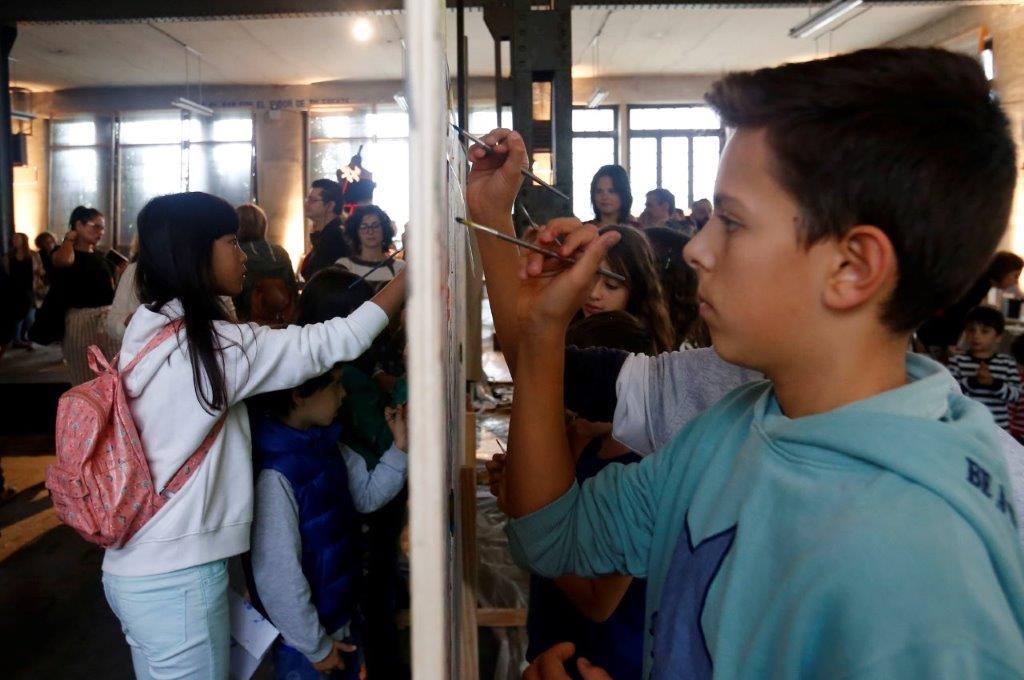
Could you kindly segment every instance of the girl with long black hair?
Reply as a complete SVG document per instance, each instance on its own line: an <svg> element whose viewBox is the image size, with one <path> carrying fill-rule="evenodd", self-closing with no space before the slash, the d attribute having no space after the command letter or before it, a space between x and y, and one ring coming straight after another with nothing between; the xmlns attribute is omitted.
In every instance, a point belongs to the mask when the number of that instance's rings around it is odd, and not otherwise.
<svg viewBox="0 0 1024 680"><path fill-rule="evenodd" d="M108 601L120 621L131 649L136 677L228 677L229 637L226 559L248 550L253 501L250 429L244 399L255 394L291 388L329 370L336 363L361 356L399 308L403 297L404 276L348 316L306 326L278 329L232 323L221 297L237 295L242 289L246 257L237 244L238 216L230 204L209 194L194 192L153 198L140 212L137 287L142 306L132 316L123 339L120 361L124 366L168 324L176 324L175 334L148 353L123 380L155 486L161 490L208 437L213 439L207 454L186 484L121 548L107 550L103 562L103 582Z"/></svg>

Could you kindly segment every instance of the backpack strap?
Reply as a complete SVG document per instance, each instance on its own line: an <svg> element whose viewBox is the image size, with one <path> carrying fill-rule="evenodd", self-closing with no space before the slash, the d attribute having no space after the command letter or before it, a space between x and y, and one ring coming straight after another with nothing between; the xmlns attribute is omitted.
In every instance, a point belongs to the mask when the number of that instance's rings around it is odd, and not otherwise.
<svg viewBox="0 0 1024 680"><path fill-rule="evenodd" d="M228 414L226 409L213 427L198 449L192 454L178 470L160 493L160 497L167 500L182 488L201 465L210 449L222 430Z"/></svg>
<svg viewBox="0 0 1024 680"><path fill-rule="evenodd" d="M222 430L228 414L226 409L214 424L211 430L200 446L175 473L158 496L165 501L180 490L199 467ZM168 339L176 334L183 324L183 320L179 318L172 321L166 325L146 343L144 347L138 352L129 364L119 371L122 376L130 371L151 351ZM101 358L103 353L98 353Z"/></svg>
<svg viewBox="0 0 1024 680"><path fill-rule="evenodd" d="M147 354L172 336L176 334L183 324L183 320L180 318L170 322L149 340L146 344L124 368L119 370L121 374L125 374L132 370Z"/></svg>

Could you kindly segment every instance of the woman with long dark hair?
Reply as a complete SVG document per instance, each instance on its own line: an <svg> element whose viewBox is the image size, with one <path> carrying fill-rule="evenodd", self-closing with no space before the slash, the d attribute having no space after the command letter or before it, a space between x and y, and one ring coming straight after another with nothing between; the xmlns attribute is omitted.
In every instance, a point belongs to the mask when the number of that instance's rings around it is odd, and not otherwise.
<svg viewBox="0 0 1024 680"><path fill-rule="evenodd" d="M620 241L609 250L602 266L626 278L621 282L606 276L598 276L589 296L581 311L583 318L600 312L626 311L635 317L651 334L658 352L675 350L678 346L669 316L663 288L660 282L653 252L649 244L640 231L627 225L602 228L601 234L616 230L621 236Z"/></svg>
<svg viewBox="0 0 1024 680"><path fill-rule="evenodd" d="M209 450L186 484L122 547L105 551L102 577L107 600L125 630L137 677L227 678L229 649L226 558L248 551L253 502L251 444L245 398L256 394L291 388L328 371L335 363L360 357L400 307L403 281L398 281L348 316L308 326L279 329L233 323L222 297L241 293L246 259L237 242L238 217L232 205L209 194L194 192L153 198L138 216L139 250L136 281L141 305L133 315L125 332L119 362L124 367L161 332L172 332L169 339L156 345L124 379L124 386L156 489L163 489L205 441Z"/></svg>
<svg viewBox="0 0 1024 680"><path fill-rule="evenodd" d="M608 226L625 225L640 227L639 222L630 214L633 199L629 183L629 179L625 169L617 165L605 165L596 172L592 180L590 189L591 201L595 216L588 224L594 224L600 228Z"/></svg>

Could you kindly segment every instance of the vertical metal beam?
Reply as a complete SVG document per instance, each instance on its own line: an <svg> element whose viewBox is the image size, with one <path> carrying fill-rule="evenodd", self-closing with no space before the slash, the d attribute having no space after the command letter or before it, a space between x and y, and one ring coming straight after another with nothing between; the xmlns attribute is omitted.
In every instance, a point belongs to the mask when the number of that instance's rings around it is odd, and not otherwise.
<svg viewBox="0 0 1024 680"><path fill-rule="evenodd" d="M0 238L0 255L6 255L14 230L14 203L11 134L12 123L11 114L9 57L17 35L17 27L13 24L2 24L0 28L0 127L2 131L0 135L0 227L2 231Z"/></svg>
<svg viewBox="0 0 1024 680"><path fill-rule="evenodd" d="M535 9L532 0L511 0L511 73L513 118L531 156L540 148L550 151L554 173L553 184L569 195L572 189L571 121L572 107L571 64L571 0L552 0L546 8ZM520 197L535 218L543 222L555 216L571 213L571 206L541 187L526 183ZM551 83L550 121L534 122L534 85L538 82Z"/></svg>

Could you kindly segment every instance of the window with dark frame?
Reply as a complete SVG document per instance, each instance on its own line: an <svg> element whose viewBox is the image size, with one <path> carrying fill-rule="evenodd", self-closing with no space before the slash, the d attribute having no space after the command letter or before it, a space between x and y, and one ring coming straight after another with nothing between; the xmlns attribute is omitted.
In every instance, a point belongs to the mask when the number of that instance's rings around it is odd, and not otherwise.
<svg viewBox="0 0 1024 680"><path fill-rule="evenodd" d="M588 220L594 217L590 196L590 187L593 176L603 165L619 164L618 143L618 107L614 105L591 108L574 106L572 114L573 129L572 141L573 189L572 196L574 214L582 220Z"/></svg>
<svg viewBox="0 0 1024 680"><path fill-rule="evenodd" d="M676 207L685 209L701 198L712 199L720 154L725 141L725 131L717 114L709 107L702 105L630 105L628 109L629 174L635 206L642 201L647 192L655 188L665 188L675 195Z"/></svg>
<svg viewBox="0 0 1024 680"><path fill-rule="evenodd" d="M169 110L127 113L112 119L95 116L80 116L54 120L51 125L51 138L50 223L55 230L66 224L67 216L76 205L95 207L106 215L108 227L104 245L128 252L134 236L138 212L145 203L155 196L182 191L204 191L222 197L233 205L251 201L255 196L256 176L253 120L251 111L218 112L211 118L192 117L188 112Z"/></svg>

